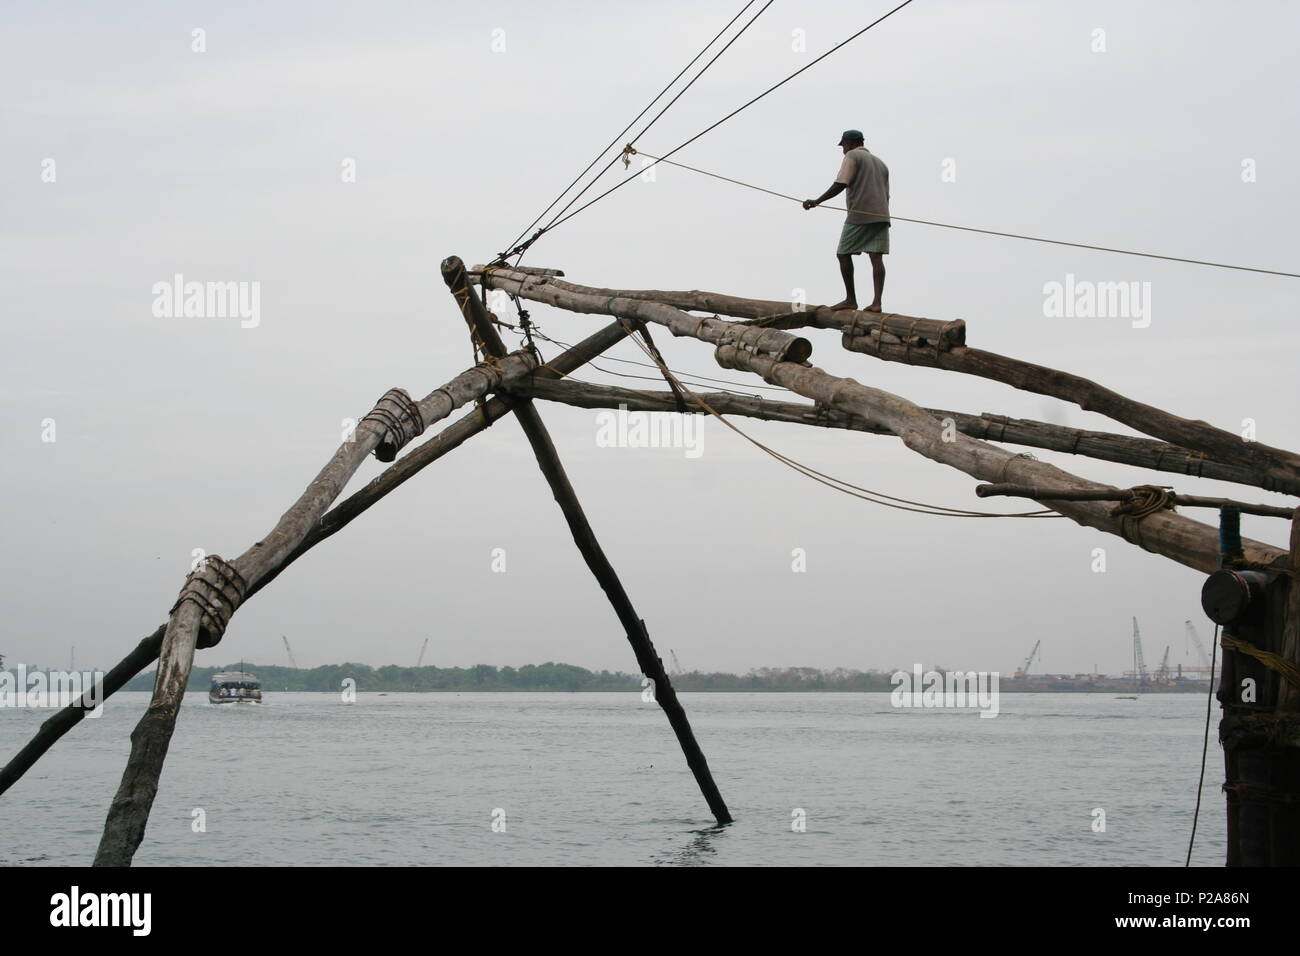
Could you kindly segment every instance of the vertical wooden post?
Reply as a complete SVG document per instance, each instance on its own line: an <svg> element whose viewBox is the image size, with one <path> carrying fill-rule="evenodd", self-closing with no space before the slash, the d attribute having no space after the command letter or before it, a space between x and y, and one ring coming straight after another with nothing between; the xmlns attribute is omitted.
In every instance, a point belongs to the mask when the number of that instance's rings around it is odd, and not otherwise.
<svg viewBox="0 0 1300 956"><path fill-rule="evenodd" d="M1293 513L1290 542L1291 578L1280 653L1282 657L1300 666L1300 507ZM1281 686L1277 710L1281 714L1293 714L1300 711L1300 690L1284 680Z"/></svg>
<svg viewBox="0 0 1300 956"><path fill-rule="evenodd" d="M667 716L682 748L689 766L718 824L730 823L732 818L713 779L705 757L695 738L686 714L672 687L665 668L654 648L647 631L596 538L567 476L548 432L530 398L512 398L515 413L568 524L575 542L588 566L607 596L626 633L642 673L652 681L655 698ZM489 356L505 355L505 348L480 298L469 282L463 262L453 255L442 262L442 274L477 341Z"/></svg>
<svg viewBox="0 0 1300 956"><path fill-rule="evenodd" d="M1223 627L1223 661L1218 694L1223 713L1218 732L1224 753L1228 866L1300 866L1300 721L1290 707L1294 697L1285 675L1286 662L1296 663L1297 635L1297 593L1300 589L1287 569L1247 569L1231 559L1241 551L1237 519L1226 507L1222 512L1224 568L1210 576L1202 590L1202 604L1210 618ZM1291 558L1295 561L1300 532L1293 522Z"/></svg>

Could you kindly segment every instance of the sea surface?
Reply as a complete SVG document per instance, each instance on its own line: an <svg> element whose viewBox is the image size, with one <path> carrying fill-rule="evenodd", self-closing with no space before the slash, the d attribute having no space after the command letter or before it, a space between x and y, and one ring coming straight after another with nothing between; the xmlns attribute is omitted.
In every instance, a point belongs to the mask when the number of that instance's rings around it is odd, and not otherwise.
<svg viewBox="0 0 1300 956"><path fill-rule="evenodd" d="M716 828L661 711L635 693L360 693L348 704L338 694L280 693L268 686L264 705L210 705L202 693L188 693L136 865L1053 865L1182 865L1192 825L1206 711L1206 698L1189 694L1145 695L1134 701L1092 694L1003 694L999 716L983 719L974 710L894 709L887 694L693 693L681 697L736 823ZM84 720L0 799L0 865L90 864L129 750L129 733L149 699L146 693L122 693L107 701L103 717ZM1215 738L1216 704L1193 864L1222 866L1225 852L1222 754ZM51 711L0 707L0 760L10 759Z"/></svg>

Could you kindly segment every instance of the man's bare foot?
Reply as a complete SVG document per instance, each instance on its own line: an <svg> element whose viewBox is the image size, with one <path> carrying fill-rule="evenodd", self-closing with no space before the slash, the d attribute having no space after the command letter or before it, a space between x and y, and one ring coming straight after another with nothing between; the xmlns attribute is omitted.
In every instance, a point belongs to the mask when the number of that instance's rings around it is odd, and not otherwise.
<svg viewBox="0 0 1300 956"><path fill-rule="evenodd" d="M857 310L858 307L856 301L852 300L846 300L831 306L827 307L830 311L851 310Z"/></svg>
<svg viewBox="0 0 1300 956"><path fill-rule="evenodd" d="M868 306L862 310L868 312L881 313L882 310L880 303L874 303Z"/></svg>

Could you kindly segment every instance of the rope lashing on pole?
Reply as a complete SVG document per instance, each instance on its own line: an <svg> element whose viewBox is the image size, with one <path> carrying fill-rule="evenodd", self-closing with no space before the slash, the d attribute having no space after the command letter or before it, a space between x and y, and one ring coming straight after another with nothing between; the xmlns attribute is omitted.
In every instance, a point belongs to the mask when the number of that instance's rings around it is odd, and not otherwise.
<svg viewBox="0 0 1300 956"><path fill-rule="evenodd" d="M201 610L201 622L196 647L201 649L213 647L220 642L234 612L242 603L248 591L247 581L234 566L216 554L205 556L186 578L175 602L169 611L169 618L185 603L192 603Z"/></svg>
<svg viewBox="0 0 1300 956"><path fill-rule="evenodd" d="M427 428L418 405L404 389L392 388L381 397L372 410L361 419L361 423L371 423L382 432L382 437L374 452L376 459L385 463L394 461L398 452L412 440L422 434Z"/></svg>
<svg viewBox="0 0 1300 956"><path fill-rule="evenodd" d="M1300 688L1300 668L1293 662L1273 652L1263 649L1248 641L1230 635L1224 632L1221 639L1221 646L1225 649L1244 654L1258 661L1266 667L1282 676L1286 681L1296 688Z"/></svg>
<svg viewBox="0 0 1300 956"><path fill-rule="evenodd" d="M1111 511L1111 516L1119 518L1121 535L1127 540L1145 549L1142 539L1140 522L1150 515L1163 510L1172 510L1174 506L1174 496L1168 487L1145 485L1132 488L1132 497L1118 503Z"/></svg>

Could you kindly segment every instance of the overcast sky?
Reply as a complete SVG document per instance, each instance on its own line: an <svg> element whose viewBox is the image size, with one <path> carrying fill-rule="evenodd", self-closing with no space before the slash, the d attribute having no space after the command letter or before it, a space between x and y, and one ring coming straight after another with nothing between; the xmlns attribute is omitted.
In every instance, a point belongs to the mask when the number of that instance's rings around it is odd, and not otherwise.
<svg viewBox="0 0 1300 956"><path fill-rule="evenodd" d="M43 665L111 666L165 618L197 547L232 559L266 533L333 452L344 416L360 417L392 385L422 397L470 364L468 334L437 269L447 254L482 263L514 237L741 6L670 0L655 4L248 3L6 4L0 16L2 400L0 654ZM682 161L796 196L817 196L838 170L840 130L856 126L890 169L894 215L1297 272L1296 5L1284 2L916 2L678 155ZM915 662L1010 673L1040 637L1045 671L1121 670L1131 662L1131 616L1143 626L1146 659L1189 664L1183 620L1212 631L1198 605L1203 575L1068 521L976 521L906 514L851 499L797 475L708 420L702 450L597 448L597 412L547 405L541 409L594 527L664 657L674 648L684 667L741 671L760 666L909 667ZM300 663L413 664L427 636L427 664L563 662L631 671L636 665L612 611L582 562L517 425L508 418L448 456L307 556L239 611L222 645L197 661L287 663L280 637L287 634ZM1029 243L895 222L885 310L967 322L969 344L1083 374L1132 397L1233 431L1252 418L1261 442L1299 448L1293 351L1299 281ZM834 251L842 217L663 166L545 236L526 261L565 269L573 282L623 288L697 288L778 300L803 287L814 304L841 296ZM889 9L893 2L776 2L638 145L660 155ZM750 434L815 468L886 493L958 507L1003 509L973 497L974 479L910 453L892 438L740 420ZM928 405L1126 432L1075 407L967 376L881 362L841 350L836 333L812 331L814 364ZM155 317L153 285L180 272L187 280L260 282L260 319ZM1044 284L1075 280L1150 282L1150 320L1045 317ZM1034 452L1089 479L1286 503L1263 491ZM744 383L745 373L719 371L707 346L656 336L674 368ZM551 337L572 343L606 320L535 306L532 316ZM1283 546L1286 522L1246 518L1250 536ZM586 380L660 388L584 369ZM794 548L806 550L807 573L790 570ZM1095 547L1107 549L1107 572L1092 572ZM505 549L506 573L491 571L494 548ZM350 488L381 471L372 458ZM628 342L611 355L643 358Z"/></svg>

